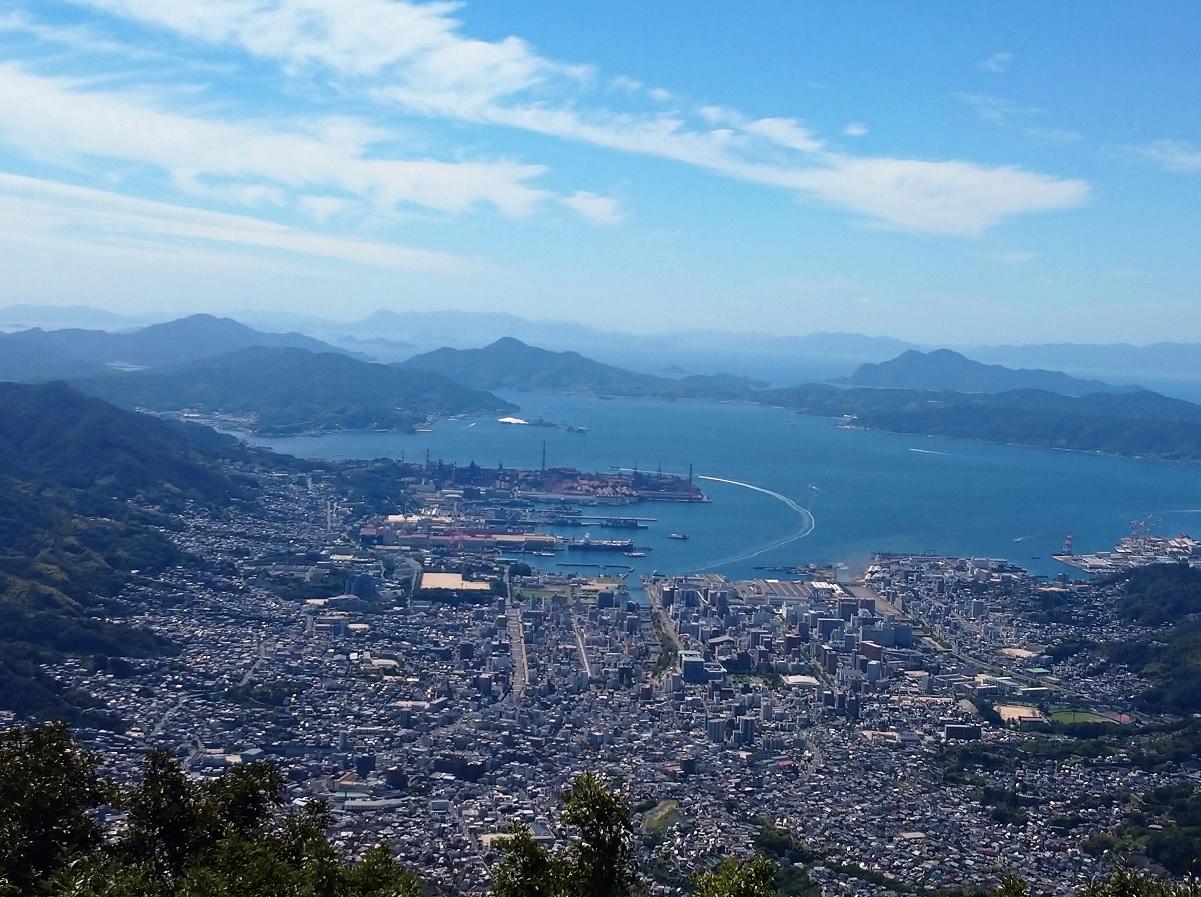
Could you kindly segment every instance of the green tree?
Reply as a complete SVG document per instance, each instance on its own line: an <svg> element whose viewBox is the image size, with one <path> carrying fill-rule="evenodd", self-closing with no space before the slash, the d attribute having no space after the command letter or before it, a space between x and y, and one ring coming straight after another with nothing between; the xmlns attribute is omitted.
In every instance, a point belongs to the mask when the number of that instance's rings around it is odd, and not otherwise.
<svg viewBox="0 0 1201 897"><path fill-rule="evenodd" d="M628 897L646 889L638 870L633 827L628 806L616 792L609 789L594 774L586 773L577 777L561 797L564 807L562 821L577 831L577 840L566 850L569 867L568 892L574 897Z"/></svg>
<svg viewBox="0 0 1201 897"><path fill-rule="evenodd" d="M746 862L741 862L733 858L725 858L714 871L698 876L694 884L693 897L777 897L776 877L779 870L775 863L761 854Z"/></svg>
<svg viewBox="0 0 1201 897"><path fill-rule="evenodd" d="M317 800L281 816L283 776L267 763L248 764L204 784L193 781L167 752L153 751L145 756L141 781L123 793L97 774L97 758L82 748L61 723L0 733L0 897L290 897L421 897L418 879L403 869L387 847L376 847L356 864L348 864L326 837L333 818L325 804ZM90 811L110 801L127 810L128 829L116 844L105 845L101 827Z"/></svg>
<svg viewBox="0 0 1201 897"><path fill-rule="evenodd" d="M639 871L629 808L618 794L604 785L595 775L587 773L577 777L561 796L564 824L575 830L575 841L563 851L554 853L538 843L527 826L515 823L505 828L506 835L497 845L505 856L493 871L492 897L629 897L643 893L647 889Z"/></svg>
<svg viewBox="0 0 1201 897"><path fill-rule="evenodd" d="M493 870L491 893L492 897L563 897L569 872L563 859L536 841L530 828L526 825L514 822L505 827L505 836L496 843L504 858Z"/></svg>
<svg viewBox="0 0 1201 897"><path fill-rule="evenodd" d="M1191 876L1183 880L1162 880L1145 873L1137 872L1127 868L1120 868L1106 880L1091 879L1078 890L1080 897L1201 897L1201 882ZM997 888L990 892L989 897L1030 897L1030 888L1024 881L1012 875L1005 877Z"/></svg>
<svg viewBox="0 0 1201 897"><path fill-rule="evenodd" d="M128 816L128 831L117 847L131 863L147 865L167 886L179 878L190 859L207 855L223 835L220 817L201 786L191 780L167 751L155 750L147 753L143 761L142 780L125 796L124 803Z"/></svg>
<svg viewBox="0 0 1201 897"><path fill-rule="evenodd" d="M98 848L101 840L101 828L89 811L112 800L116 792L112 783L98 776L98 759L73 739L64 724L56 723L36 728L16 728L0 735L0 892L31 893L35 885L69 863Z"/></svg>
<svg viewBox="0 0 1201 897"><path fill-rule="evenodd" d="M213 805L219 817L233 832L242 837L249 837L262 830L283 803L282 793L286 784L283 774L275 767L265 762L260 761L236 767L205 786L205 796Z"/></svg>

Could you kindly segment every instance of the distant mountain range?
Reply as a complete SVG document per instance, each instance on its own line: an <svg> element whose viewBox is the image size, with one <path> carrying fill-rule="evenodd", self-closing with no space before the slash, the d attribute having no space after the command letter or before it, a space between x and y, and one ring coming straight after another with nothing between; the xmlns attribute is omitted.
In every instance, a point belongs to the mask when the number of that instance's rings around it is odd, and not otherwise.
<svg viewBox="0 0 1201 897"><path fill-rule="evenodd" d="M142 326L146 323L127 316L92 307L79 305L47 305L18 304L0 307L0 330L23 330L38 327L62 328L67 327L90 327L113 330Z"/></svg>
<svg viewBox="0 0 1201 897"><path fill-rule="evenodd" d="M264 333L228 318L220 318L209 315L194 315L189 317L150 326L128 333L115 333L102 330L72 329L45 330L38 328L11 333L4 336L3 345L21 346L50 356L98 366L121 365L144 367L162 367L214 356L249 347L296 348L314 352L348 353L316 339L297 333Z"/></svg>
<svg viewBox="0 0 1201 897"><path fill-rule="evenodd" d="M1093 391L1093 385L1051 372L1014 371L982 365L951 352L903 355L892 367L901 372L920 373L929 383L972 380L973 391L861 387L842 388L822 383L775 389L742 378L692 377L679 380L623 371L573 353L556 353L532 347L514 339L504 339L478 350L444 349L411 359L403 365L434 370L477 388L535 390L668 398L687 397L755 402L793 409L802 414L838 419L845 425L1027 445L1185 460L1201 460L1201 406L1144 390L1118 393ZM1085 394L1073 396L1027 386L1035 382ZM1023 388L992 392L978 389L984 383L999 389L1005 383L1028 384ZM870 380L878 369L869 369Z"/></svg>
<svg viewBox="0 0 1201 897"><path fill-rule="evenodd" d="M252 347L168 369L110 373L74 381L81 390L128 408L144 408L158 412L194 411L200 414L242 418L248 429L266 435L326 432L336 430L408 430L432 417L512 411L516 407L490 394L461 385L439 374L365 362L339 354L310 352L299 348Z"/></svg>
<svg viewBox="0 0 1201 897"><path fill-rule="evenodd" d="M236 317L263 329L297 329L351 350L368 352L381 361L402 361L415 354L443 347L471 349L509 336L553 351L574 351L604 363L639 372L655 372L673 366L688 374L713 374L726 371L778 384L827 379L848 373L860 362L885 360L915 345L891 338L832 333L791 336L698 331L657 334L620 333L563 321L527 319L504 313L482 313L455 311L419 312L380 311L356 322L331 322L309 317L261 312L239 313ZM363 345L362 340L385 339L402 345Z"/></svg>
<svg viewBox="0 0 1201 897"><path fill-rule="evenodd" d="M744 398L749 392L766 387L767 383L726 375L695 375L677 379L633 372L592 360L574 352L552 352L507 336L481 349L462 350L447 348L416 356L401 364L401 368L436 372L465 385L480 389L504 389L526 391L574 392L614 396L677 398Z"/></svg>
<svg viewBox="0 0 1201 897"><path fill-rule="evenodd" d="M306 314L250 309L231 314L234 318L261 331L302 333L349 352L365 354L380 362L396 362L439 347L474 348L508 335L554 351L573 350L598 361L638 372L658 372L675 367L686 373L709 374L726 371L780 385L824 381L849 375L859 364L884 362L911 348L926 351L936 347L890 338L844 333L816 333L800 336L759 333L696 331L648 334L604 330L572 322L523 318L511 314L456 311L379 311L359 320L337 321ZM1135 384L1193 400L1201 400L1201 343L1164 343L1145 346L1054 343L1027 345L948 345L952 349L980 363L1059 371L1078 378ZM147 321L84 306L22 306L0 307L0 331L39 325L46 328L68 326L131 330Z"/></svg>
<svg viewBox="0 0 1201 897"><path fill-rule="evenodd" d="M236 318L266 329L296 329L352 350L368 352L385 361L397 361L439 347L472 348L508 335L551 350L572 350L599 361L639 372L657 372L669 367L700 374L728 371L780 385L824 381L850 374L859 364L884 362L911 348L926 351L935 347L887 337L873 337L850 333L815 333L799 336L759 333L696 331L649 334L609 331L569 322L528 319L501 313L383 311L354 322L333 322L310 317L262 312L239 313ZM1201 399L1201 343L1161 343L1147 346L1064 344L1016 346L953 345L949 347L981 363L1059 371L1075 377L1118 383L1132 383L1192 399ZM413 349L381 347L377 351L353 341L380 337L411 345Z"/></svg>
<svg viewBox="0 0 1201 897"><path fill-rule="evenodd" d="M1201 376L1201 343L1160 342L1143 346L1127 344L1078 344L1066 343L984 346L962 348L965 353L983 362L1028 366L1047 367L1083 375L1100 375L1112 378L1114 371L1133 378L1158 377L1184 378Z"/></svg>
<svg viewBox="0 0 1201 897"><path fill-rule="evenodd" d="M1201 459L1201 407L1147 391L1120 392L1105 382L1079 380L1052 370L1015 370L971 360L947 349L926 353L909 350L883 363L866 364L837 386L816 384L771 388L764 381L726 374L665 376L629 370L573 351L550 351L507 336L479 349L441 348L392 365L376 364L327 350L329 345L299 334L267 334L228 319L196 316L120 335L93 331L29 331L1 336L0 373L24 365L24 379L66 376L84 390L122 405L169 413L191 410L269 435L351 429L407 429L432 417L512 411L513 406L488 392L497 389L756 402L889 430L1178 459ZM842 350L864 345L856 338L821 337ZM119 360L148 369L130 372L103 367ZM389 341L391 336L378 334L360 340ZM388 316L381 312L376 321L383 327ZM655 370L671 367L656 358Z"/></svg>
<svg viewBox="0 0 1201 897"><path fill-rule="evenodd" d="M852 375L831 381L836 384L851 386L929 390L948 390L966 393L995 393L1028 389L1041 390L1068 396L1136 391L1137 387L1116 387L1100 381L1076 379L1061 372L1045 370L1013 369L998 365L986 365L948 349L939 349L926 353L911 349L886 362L862 364Z"/></svg>
<svg viewBox="0 0 1201 897"><path fill-rule="evenodd" d="M60 378L75 384L84 391L128 408L142 408L165 413L191 412L234 420L258 433L275 435L349 429L408 430L432 417L514 410L512 405L496 397L463 386L437 374L372 363L362 356L298 333L265 333L228 318L196 315L123 333L83 329L29 330L0 335L0 380L37 383Z"/></svg>

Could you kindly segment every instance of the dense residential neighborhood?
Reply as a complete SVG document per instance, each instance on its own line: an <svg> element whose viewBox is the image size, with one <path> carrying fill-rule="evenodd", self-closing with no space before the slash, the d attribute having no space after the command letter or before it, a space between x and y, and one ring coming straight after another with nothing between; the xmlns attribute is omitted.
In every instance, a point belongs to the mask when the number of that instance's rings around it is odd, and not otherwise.
<svg viewBox="0 0 1201 897"><path fill-rule="evenodd" d="M854 582L835 569L786 578L731 581L714 574L651 576L639 581L535 564L546 552L501 556L512 547L495 521L496 539L438 540L437 531L489 530L477 505L504 497L479 492L475 504L433 467L427 477L415 466L391 516L351 503L329 471L261 473L259 510L187 509L168 537L195 559L133 583L121 598L138 609L128 621L176 644L177 654L98 666L94 658L65 659L47 670L66 688L88 691L124 722L120 732L83 726L76 731L118 782L135 780L145 750L164 747L201 781L262 758L284 773L287 802L328 801L333 844L352 860L381 843L428 881L473 892L487 888L503 827L517 819L549 846L564 837L559 796L577 775L592 772L614 785L634 809L643 859L661 893L672 894L722 857L803 844L803 868L829 893L882 894L890 890L990 888L1016 869L1043 893L1065 893L1111 867L1103 840L1122 825L1136 796L1198 779L1192 765L1136 763L1124 752L1076 753L1070 724L1090 720L1108 731L1135 731L1156 721L1131 706L1138 679L1086 650L1063 656L1055 646L1115 640L1150 630L1122 620L1113 589L1035 578L1008 563L984 559L880 555ZM406 533L425 533L424 547L409 547ZM120 827L120 810L103 822Z"/></svg>

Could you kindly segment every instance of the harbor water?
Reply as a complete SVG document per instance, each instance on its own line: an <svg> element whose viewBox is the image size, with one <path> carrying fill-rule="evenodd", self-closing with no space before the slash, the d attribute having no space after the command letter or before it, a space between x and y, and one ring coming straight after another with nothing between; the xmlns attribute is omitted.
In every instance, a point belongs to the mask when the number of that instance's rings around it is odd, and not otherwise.
<svg viewBox="0 0 1201 897"><path fill-rule="evenodd" d="M632 538L649 549L643 558L580 551L539 560L546 569L556 564L605 564L633 568L636 574L712 571L738 578L772 577L772 569L814 562L861 567L875 551L922 552L1007 559L1036 573L1054 575L1066 570L1051 559L1071 531L1076 552L1105 551L1129 532L1130 522L1150 518L1156 534L1201 531L1201 466L849 429L780 409L741 404L502 393L519 406L522 419L566 425L562 427L501 424L496 416L438 422L426 433L340 433L314 437L253 438L253 442L298 456L343 459L390 457L512 467L538 468L545 443L547 465L599 471L634 467L693 476L712 501L707 504L648 503L600 510L611 515L656 518ZM624 532L597 530L593 538L630 537ZM582 531L565 529L559 533L578 539ZM667 538L672 533L689 535L687 540Z"/></svg>

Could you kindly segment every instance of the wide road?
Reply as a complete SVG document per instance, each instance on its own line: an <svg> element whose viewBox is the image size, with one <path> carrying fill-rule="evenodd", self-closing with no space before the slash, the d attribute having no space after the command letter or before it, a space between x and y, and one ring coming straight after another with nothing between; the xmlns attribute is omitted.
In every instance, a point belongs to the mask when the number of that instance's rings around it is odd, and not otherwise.
<svg viewBox="0 0 1201 897"><path fill-rule="evenodd" d="M525 647L523 626L520 616L520 608L511 608L507 614L507 626L510 639L513 666L512 691L516 699L520 700L528 683L528 665Z"/></svg>
<svg viewBox="0 0 1201 897"><path fill-rule="evenodd" d="M592 668L587 653L582 632L577 621L573 615L572 625L581 661L585 671L590 681L592 678Z"/></svg>
<svg viewBox="0 0 1201 897"><path fill-rule="evenodd" d="M679 637L672 624L669 616L662 605L660 598L660 585L643 578L642 584L651 607L652 612L657 618L662 629L670 638L678 652L681 648Z"/></svg>

